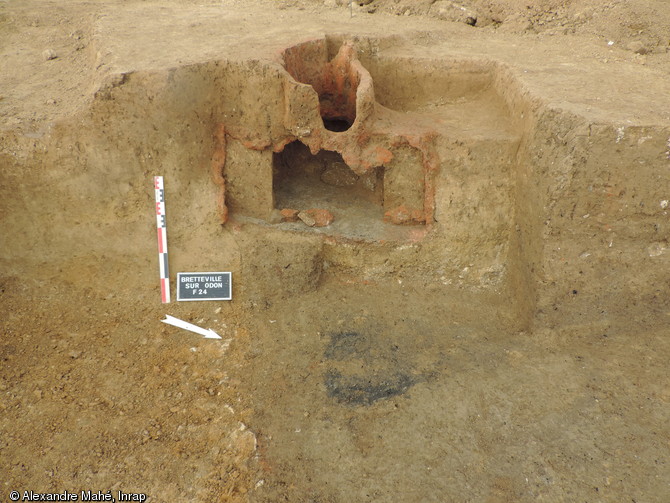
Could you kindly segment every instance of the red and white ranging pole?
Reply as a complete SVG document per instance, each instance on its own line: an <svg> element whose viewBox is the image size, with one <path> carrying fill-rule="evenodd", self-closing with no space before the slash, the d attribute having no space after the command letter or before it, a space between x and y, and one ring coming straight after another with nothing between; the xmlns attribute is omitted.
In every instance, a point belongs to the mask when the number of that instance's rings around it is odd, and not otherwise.
<svg viewBox="0 0 670 503"><path fill-rule="evenodd" d="M157 228L160 273L161 293L162 303L170 303L170 290L167 245L166 221L165 210L165 198L163 176L155 176L154 182L156 206Z"/></svg>

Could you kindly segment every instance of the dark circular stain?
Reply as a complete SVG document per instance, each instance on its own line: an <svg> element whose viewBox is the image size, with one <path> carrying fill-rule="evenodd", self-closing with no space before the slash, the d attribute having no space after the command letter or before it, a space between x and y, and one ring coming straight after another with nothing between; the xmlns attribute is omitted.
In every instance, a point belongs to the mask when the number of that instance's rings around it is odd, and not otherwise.
<svg viewBox="0 0 670 503"><path fill-rule="evenodd" d="M370 405L379 400L402 394L416 382L398 358L399 346L390 342L383 334L368 334L355 331L343 331L330 334L330 341L324 352L324 357L332 362L331 368L325 372L324 381L328 396L342 403L352 405ZM347 367L353 361L362 362L363 366Z"/></svg>

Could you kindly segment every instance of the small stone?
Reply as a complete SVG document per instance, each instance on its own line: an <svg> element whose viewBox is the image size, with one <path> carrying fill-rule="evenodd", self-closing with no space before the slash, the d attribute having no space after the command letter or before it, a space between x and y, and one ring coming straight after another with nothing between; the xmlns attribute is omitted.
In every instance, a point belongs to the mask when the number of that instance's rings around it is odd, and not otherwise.
<svg viewBox="0 0 670 503"><path fill-rule="evenodd" d="M82 353L82 351L80 350L73 350L68 353L68 354L71 358L76 359L80 357Z"/></svg>
<svg viewBox="0 0 670 503"><path fill-rule="evenodd" d="M299 219L299 210L291 209L282 209L280 212L282 222L297 222Z"/></svg>
<svg viewBox="0 0 670 503"><path fill-rule="evenodd" d="M301 211L298 215L298 217L302 222L311 227L325 227L331 224L334 220L334 215L330 211L323 209L310 209L305 211Z"/></svg>
<svg viewBox="0 0 670 503"><path fill-rule="evenodd" d="M476 24L477 20L477 16L475 12L465 8L459 3L448 0L438 0L433 2L430 8L430 13L441 20L455 22L464 22L472 26Z"/></svg>
<svg viewBox="0 0 670 503"><path fill-rule="evenodd" d="M52 49L47 49L42 52L42 56L45 61L56 59L58 56L56 52Z"/></svg>
<svg viewBox="0 0 670 503"><path fill-rule="evenodd" d="M313 228L316 223L316 221L310 214L305 211L300 211L302 212L298 213L298 218L306 225Z"/></svg>
<svg viewBox="0 0 670 503"><path fill-rule="evenodd" d="M305 211L300 211L297 216L306 225L310 227L314 227L316 223L316 221L309 213Z"/></svg>

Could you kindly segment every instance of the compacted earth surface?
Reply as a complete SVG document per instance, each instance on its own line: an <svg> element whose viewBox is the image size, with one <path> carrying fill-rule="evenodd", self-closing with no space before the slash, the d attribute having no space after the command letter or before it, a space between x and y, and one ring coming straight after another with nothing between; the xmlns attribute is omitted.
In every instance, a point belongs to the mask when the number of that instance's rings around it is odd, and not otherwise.
<svg viewBox="0 0 670 503"><path fill-rule="evenodd" d="M670 261L667 191L651 204L641 195L670 188L670 110L665 92L670 75L670 2L659 0L549 0L538 2L512 0L232 1L0 1L0 501L69 500L179 502L616 502L661 503L670 501ZM439 61L447 45L462 55L495 53L571 113L615 121L612 107L598 109L600 97L641 129L632 133L616 128L612 141L623 150L653 144L651 126L667 129L660 148L635 158L636 166L619 183L603 174L621 153L582 165L573 180L587 180L586 168L599 172L585 192L608 188L602 206L571 207L576 222L595 222L592 231L561 232L567 246L538 254L556 261L527 296L544 300L526 302L511 283L512 267L492 251L459 263L440 247L449 240L443 216L451 199L464 204L454 217L477 218L479 192L456 179L448 169L436 175L435 241L415 253L411 247L425 235L424 225L396 226L388 222L353 238L339 220L324 234L330 256L312 250L321 230L244 215L231 202L229 219L222 225L218 188L209 178L217 119L190 94L197 86L173 68L216 74L218 61L253 61L259 49L269 54L324 34L353 39L384 36L387 29L411 40L406 51ZM514 123L507 132L498 96L465 89L463 101L434 99L412 105L427 84L418 76L382 105L424 111L446 131L472 127L455 149L491 140L494 151L516 151ZM165 175L171 277L182 271L232 271L232 301L175 302L161 304L153 176ZM579 78L594 85L574 89L574 102L559 97L571 80L541 63L559 54L566 73L574 64L584 69ZM630 219L632 231L610 234L621 200L648 213ZM167 314L217 332L222 339L210 339L160 322ZM274 195L292 203L309 197L310 182L304 178ZM580 246L588 241L628 257L638 248L645 254L640 266ZM664 168L628 193L621 188L647 165ZM484 249L492 241L479 235L453 252ZM277 166L295 161L268 144L267 158ZM367 207L344 200L351 218L370 218ZM154 99L158 104L153 127L138 127ZM562 266L578 281L560 294ZM346 170L334 183L344 186L359 176ZM388 236L407 241L386 252ZM598 86L609 90L607 96L586 95ZM371 73L380 82L385 70L381 63ZM243 114L231 105L225 110L238 121ZM209 94L226 83L213 77ZM188 174L192 166L204 166L203 175ZM360 59L372 65L375 57L363 51ZM240 94L253 96L254 80ZM162 121L161 108L175 108Z"/></svg>

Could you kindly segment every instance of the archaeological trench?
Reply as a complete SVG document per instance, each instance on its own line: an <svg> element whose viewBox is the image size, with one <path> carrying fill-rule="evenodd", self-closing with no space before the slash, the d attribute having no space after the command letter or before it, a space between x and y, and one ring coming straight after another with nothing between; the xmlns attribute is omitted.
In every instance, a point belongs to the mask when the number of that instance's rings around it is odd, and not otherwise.
<svg viewBox="0 0 670 503"><path fill-rule="evenodd" d="M107 257L127 257L127 281L136 288L155 292L159 303L151 176L165 176L170 272L230 270L233 274L233 303L243 306L309 295L319 298L337 281L365 286L368 297L385 296L383 284L431 285L411 292L412 300L428 312L441 312L440 295L463 296L493 310L510 330L525 331L598 322L613 316L665 316L670 282L669 204L670 196L670 120L666 115L670 85L648 69L591 64L548 44L536 55L516 39L464 41L454 34L406 29L398 24L387 32L344 30L329 22L310 34L287 28L275 40L244 46L228 39L181 63L150 46L154 61L114 48L114 23L103 20L97 30L97 58L89 101L71 116L58 118L37 131L2 130L3 224L8 228L39 227L39 259L30 252L38 246L31 235L16 232L2 246L4 270L18 274L91 255L104 262ZM351 407L371 404L409 389L413 382L407 373L376 383L345 382L341 368L328 371L322 381L331 396ZM331 337L325 358L341 359L351 352L347 340L359 334L345 325ZM631 90L624 102L608 96L612 88Z"/></svg>
<svg viewBox="0 0 670 503"><path fill-rule="evenodd" d="M209 267L225 265L236 273L236 296L318 290L322 277L346 273L364 280L384 278L421 278L431 282L504 295L519 325L569 323L597 319L636 298L639 309L658 309L665 301L670 274L666 220L668 209L668 125L663 121L607 121L582 103L551 103L558 93L583 95L593 90L564 87L549 98L533 91L524 74L493 58L452 55L394 38L328 35L269 50L263 58L209 61L157 70L142 70L103 75L88 109L71 118L54 121L35 133L3 131L3 160L7 181L22 179L23 189L2 195L24 209L5 218L30 220L30 212L43 212L46 198L50 223L42 234L47 254L70 248L76 238L79 247L125 254L149 250L148 219L135 209L149 203L139 176L165 176L172 271L203 268L205 264L188 262L195 248L217 250L222 258L208 257ZM236 238L220 230L242 226L261 231L247 254L227 242ZM5 263L20 259L31 245L17 236L3 248ZM325 210L327 226L296 217ZM81 221L84 214L105 214L104 222ZM40 187L40 198L29 195L33 187ZM75 180L87 189L71 190Z"/></svg>

